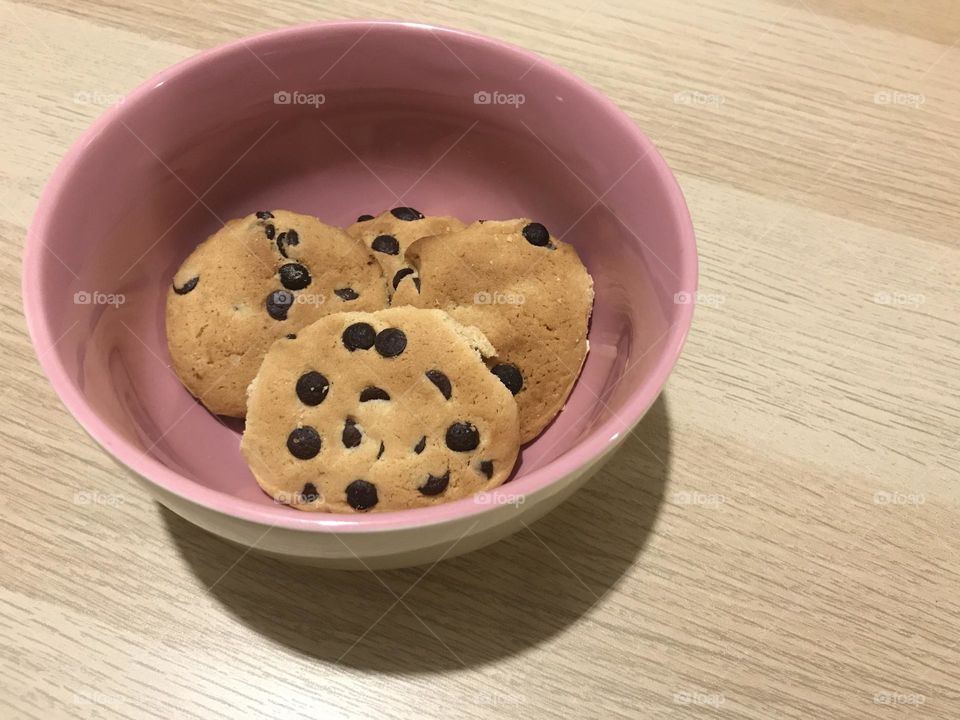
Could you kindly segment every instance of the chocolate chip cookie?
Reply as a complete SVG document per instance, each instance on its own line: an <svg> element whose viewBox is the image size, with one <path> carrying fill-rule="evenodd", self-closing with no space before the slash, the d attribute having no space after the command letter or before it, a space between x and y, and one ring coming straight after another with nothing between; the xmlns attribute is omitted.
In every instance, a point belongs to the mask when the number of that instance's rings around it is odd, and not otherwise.
<svg viewBox="0 0 960 720"><path fill-rule="evenodd" d="M463 326L441 311L399 307L372 313L347 312L329 315L300 330L294 340L280 339L273 344L250 388L247 423L240 447L262 489L275 499L306 511L346 512L395 510L433 505L470 496L504 483L513 468L519 448L518 408L512 395L482 361L495 351L479 330Z"/></svg>
<svg viewBox="0 0 960 720"><path fill-rule="evenodd" d="M593 298L593 281L572 246L551 236L543 224L526 219L499 221L479 221L458 232L435 238L425 238L411 244L405 255L407 264L416 271L399 282L392 298L393 304L445 310L461 323L479 328L497 349L497 356L487 361L492 372L515 397L520 409L521 442L531 441L555 417L564 404L583 365L588 348L587 333Z"/></svg>
<svg viewBox="0 0 960 720"><path fill-rule="evenodd" d="M281 210L263 211L231 221L195 249L176 272L166 303L166 332L173 367L183 384L214 413L243 418L246 408L246 389L258 370L263 357L274 340L293 334L326 314L348 310L377 310L387 306L386 283L379 265L361 242L313 217Z"/></svg>
<svg viewBox="0 0 960 720"><path fill-rule="evenodd" d="M355 223L346 229L348 234L359 239L369 247L381 265L389 285L388 292L392 292L405 277L413 274L413 269L404 263L404 254L409 245L423 237L441 235L462 229L466 226L456 218L448 216L425 216L417 210L409 207L396 207L375 217L371 215L361 215Z"/></svg>

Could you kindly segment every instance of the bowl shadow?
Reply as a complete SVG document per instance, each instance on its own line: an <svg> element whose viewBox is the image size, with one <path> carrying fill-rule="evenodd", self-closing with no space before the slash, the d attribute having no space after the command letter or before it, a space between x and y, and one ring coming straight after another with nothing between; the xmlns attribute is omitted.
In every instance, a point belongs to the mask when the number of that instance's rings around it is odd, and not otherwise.
<svg viewBox="0 0 960 720"><path fill-rule="evenodd" d="M483 665L539 645L582 617L588 617L599 600L616 591L619 581L639 556L655 524L669 478L671 459L670 430L666 399L662 394L618 451L588 483L554 511L522 531L488 547L429 566L372 572L329 570L292 564L246 550L204 531L159 505L161 515L179 552L193 573L234 617L263 636L320 661L396 675L417 675Z"/></svg>

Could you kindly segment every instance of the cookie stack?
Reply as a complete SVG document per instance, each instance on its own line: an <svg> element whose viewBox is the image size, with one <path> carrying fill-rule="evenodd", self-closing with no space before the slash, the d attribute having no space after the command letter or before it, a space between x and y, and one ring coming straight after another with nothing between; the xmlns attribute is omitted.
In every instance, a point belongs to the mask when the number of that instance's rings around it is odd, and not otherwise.
<svg viewBox="0 0 960 720"><path fill-rule="evenodd" d="M529 220L479 221L467 226L454 217L426 217L413 208L399 207L375 216L365 215L345 230L324 224L316 218L286 211L263 211L230 222L201 245L181 264L167 297L166 326L173 367L188 390L214 413L247 418L241 449L261 487L276 500L306 511L348 512L394 510L434 505L497 487L510 476L521 444L534 439L561 409L585 360L593 291L591 279L572 246L551 237L545 226Z"/></svg>

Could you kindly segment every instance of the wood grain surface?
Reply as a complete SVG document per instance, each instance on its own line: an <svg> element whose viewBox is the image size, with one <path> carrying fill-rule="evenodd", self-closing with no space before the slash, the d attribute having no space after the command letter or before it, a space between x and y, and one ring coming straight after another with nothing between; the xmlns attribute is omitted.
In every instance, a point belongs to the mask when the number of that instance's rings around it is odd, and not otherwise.
<svg viewBox="0 0 960 720"><path fill-rule="evenodd" d="M335 0L322 4L303 1L0 0L0 236L1 372L0 717L7 718L745 718L960 718L960 439L960 306L958 301L960 162L960 6L953 0L745 0L483 3ZM212 45L258 31L304 21L351 17L401 18L464 27L529 47L572 70L613 98L655 141L679 176L697 227L703 277L693 332L665 393L626 445L587 487L527 532L434 568L353 574L290 567L215 539L161 508L127 479L66 412L39 370L21 315L19 278L23 239L41 188L67 147L110 101L166 66Z"/></svg>

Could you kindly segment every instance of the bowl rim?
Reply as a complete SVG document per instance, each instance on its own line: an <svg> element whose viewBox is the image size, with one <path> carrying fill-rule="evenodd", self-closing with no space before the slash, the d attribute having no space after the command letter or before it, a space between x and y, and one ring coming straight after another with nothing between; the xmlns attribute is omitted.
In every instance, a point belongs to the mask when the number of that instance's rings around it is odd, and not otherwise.
<svg viewBox="0 0 960 720"><path fill-rule="evenodd" d="M52 338L38 285L27 281L39 275L51 217L76 168L83 162L90 144L128 108L137 106L157 87L200 66L210 64L241 49L252 51L285 39L302 38L349 30L383 28L393 31L430 32L481 46L495 53L515 56L583 90L608 120L633 137L668 193L668 208L680 228L681 267L677 269L681 287L690 294L697 290L698 264L694 231L688 208L676 178L652 142L620 108L597 89L564 68L532 52L501 40L459 29L425 23L389 20L347 20L303 24L278 28L234 40L197 53L169 67L138 85L120 104L103 112L76 140L54 170L42 192L26 237L21 280L25 319L38 361L60 399L85 431L115 459L147 481L191 503L220 514L261 525L297 531L329 533L360 533L418 528L471 519L480 522L482 515L497 510L499 503L481 504L472 497L424 508L352 515L298 512L279 506L263 505L204 486L172 470L125 439L98 416L70 378L53 349L60 338ZM507 485L510 495L528 497L579 471L607 453L633 429L659 395L679 357L691 325L694 303L678 304L678 317L648 352L661 345L658 358L642 384L632 391L621 411L610 418L558 458Z"/></svg>

